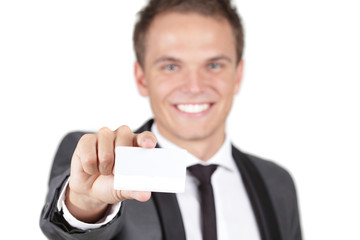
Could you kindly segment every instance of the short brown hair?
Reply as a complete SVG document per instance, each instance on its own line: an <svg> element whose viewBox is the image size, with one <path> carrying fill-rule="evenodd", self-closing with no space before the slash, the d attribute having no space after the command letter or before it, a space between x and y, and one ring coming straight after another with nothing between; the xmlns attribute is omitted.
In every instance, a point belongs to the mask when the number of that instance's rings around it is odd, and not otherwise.
<svg viewBox="0 0 360 240"><path fill-rule="evenodd" d="M205 16L216 17L220 17L228 20L233 30L236 44L236 49L237 63L242 59L244 44L244 37L243 28L240 17L237 12L235 7L231 6L231 0L149 0L149 2L138 14L138 20L135 26L133 36L133 41L136 57L141 66L144 67L144 58L146 47L145 45L146 41L146 35L151 23L156 16L162 13L174 11L174 12L187 13L194 12Z"/></svg>

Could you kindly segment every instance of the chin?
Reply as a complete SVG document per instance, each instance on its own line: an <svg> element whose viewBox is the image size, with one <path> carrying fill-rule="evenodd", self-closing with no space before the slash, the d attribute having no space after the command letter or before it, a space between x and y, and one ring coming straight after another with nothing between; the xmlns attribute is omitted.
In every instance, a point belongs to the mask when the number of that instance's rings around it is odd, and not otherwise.
<svg viewBox="0 0 360 240"><path fill-rule="evenodd" d="M198 126L195 124L191 126L185 126L179 127L175 129L176 133L176 135L180 138L187 141L198 141L206 139L211 135L211 131L208 130L210 129L201 129L204 127Z"/></svg>

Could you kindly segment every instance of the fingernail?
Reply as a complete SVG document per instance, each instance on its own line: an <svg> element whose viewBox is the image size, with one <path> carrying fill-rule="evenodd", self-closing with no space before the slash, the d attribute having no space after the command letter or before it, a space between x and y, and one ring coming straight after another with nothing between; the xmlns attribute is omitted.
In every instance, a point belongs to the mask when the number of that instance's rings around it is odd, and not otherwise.
<svg viewBox="0 0 360 240"><path fill-rule="evenodd" d="M155 145L153 141L150 139L145 139L143 142L143 146L146 147L153 147Z"/></svg>

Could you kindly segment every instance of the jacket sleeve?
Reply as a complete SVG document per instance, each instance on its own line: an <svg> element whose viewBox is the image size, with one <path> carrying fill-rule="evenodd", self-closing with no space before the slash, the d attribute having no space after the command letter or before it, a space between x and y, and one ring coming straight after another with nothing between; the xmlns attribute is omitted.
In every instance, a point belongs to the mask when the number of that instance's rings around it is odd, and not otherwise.
<svg viewBox="0 0 360 240"><path fill-rule="evenodd" d="M47 237L49 239L112 239L121 229L121 225L118 221L122 211L122 209L111 222L97 229L87 230L85 231L71 227L62 216L62 212L59 212L57 208L57 201L63 185L66 181L70 174L70 166L73 153L79 140L85 133L83 132L74 132L65 136L60 145L56 154L52 165L48 187L48 192L46 198L46 202L42 210L40 220L40 226L43 232Z"/></svg>

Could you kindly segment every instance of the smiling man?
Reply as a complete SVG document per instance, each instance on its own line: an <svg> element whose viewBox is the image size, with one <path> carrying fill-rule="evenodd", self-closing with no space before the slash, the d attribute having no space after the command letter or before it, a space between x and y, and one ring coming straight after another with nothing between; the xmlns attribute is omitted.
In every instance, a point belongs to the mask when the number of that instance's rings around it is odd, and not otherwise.
<svg viewBox="0 0 360 240"><path fill-rule="evenodd" d="M134 43L137 60L135 64L135 78L140 94L149 97L154 118L134 133L124 125L113 131L103 127L96 133L71 133L62 141L52 167L47 202L43 210L40 224L46 236L52 239L152 239L265 239L284 240L301 239L301 235L296 195L292 179L286 171L275 164L241 152L232 145L226 133L226 119L231 109L234 95L238 93L243 71L243 31L240 19L228 0L151 0L141 12L134 33ZM127 146L152 148L156 146L186 149L192 156L188 164L185 192L176 194L113 190L114 150L116 146Z"/></svg>
<svg viewBox="0 0 360 240"><path fill-rule="evenodd" d="M202 160L206 161L218 151L225 138L225 125L227 117L232 105L233 97L238 91L242 75L243 63L237 59L235 39L232 28L226 19L220 18L205 17L196 13L186 13L167 12L157 15L147 33L146 42L148 47L145 51L143 63L136 62L135 75L141 95L150 97L151 106L159 132L167 139L177 145L186 149Z"/></svg>

